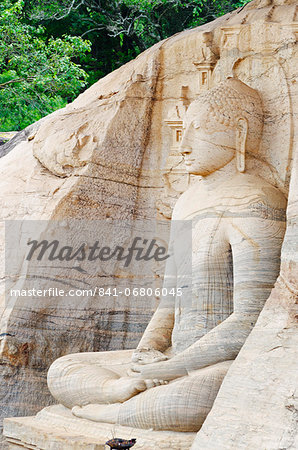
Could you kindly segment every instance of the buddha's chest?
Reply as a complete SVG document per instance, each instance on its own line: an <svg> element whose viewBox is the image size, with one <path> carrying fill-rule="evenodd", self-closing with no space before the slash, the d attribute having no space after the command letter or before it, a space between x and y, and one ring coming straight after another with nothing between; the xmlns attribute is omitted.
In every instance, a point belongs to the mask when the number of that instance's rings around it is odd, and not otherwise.
<svg viewBox="0 0 298 450"><path fill-rule="evenodd" d="M206 214L203 213L199 216L192 220L180 235L174 243L174 251L177 270L179 275L180 271L191 270L192 280L194 283L200 278L207 276L212 273L219 276L227 276L228 272L232 271L232 262L231 249L228 237L228 221L219 214L210 212Z"/></svg>
<svg viewBox="0 0 298 450"><path fill-rule="evenodd" d="M197 218L192 221L191 232L191 240L184 236L184 245L173 246L176 250L175 257L177 272L177 284L180 289L181 295L176 297L175 306L175 324L173 332L173 344L175 349L183 349L197 340L229 316L233 310L233 264L231 248L227 236L227 222L217 215L211 216Z"/></svg>

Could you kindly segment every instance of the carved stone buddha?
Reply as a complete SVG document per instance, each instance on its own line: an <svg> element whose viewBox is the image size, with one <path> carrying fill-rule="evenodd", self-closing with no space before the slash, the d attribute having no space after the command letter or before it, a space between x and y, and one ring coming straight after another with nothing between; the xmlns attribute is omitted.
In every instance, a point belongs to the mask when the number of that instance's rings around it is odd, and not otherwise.
<svg viewBox="0 0 298 450"><path fill-rule="evenodd" d="M63 356L53 363L48 374L48 386L56 400L71 409L75 416L101 422L115 423L138 428L181 431L198 431L212 406L224 377L252 329L277 277L279 270L279 256L285 228L285 199L279 190L260 177L249 172L250 160L257 158L263 123L262 105L259 93L238 80L231 78L201 95L190 106L186 114L184 136L181 143L181 149L187 169L196 179L192 186L180 197L174 209L173 220L192 220L192 277L191 300L178 297L170 303L162 300L135 351L83 353ZM182 265L178 254L175 259L177 278Z"/></svg>

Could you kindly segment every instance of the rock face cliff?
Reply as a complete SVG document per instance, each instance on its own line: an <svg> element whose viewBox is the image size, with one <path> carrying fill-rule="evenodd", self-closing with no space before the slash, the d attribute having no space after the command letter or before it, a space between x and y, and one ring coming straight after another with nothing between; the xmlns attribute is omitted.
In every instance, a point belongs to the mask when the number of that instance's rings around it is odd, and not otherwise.
<svg viewBox="0 0 298 450"><path fill-rule="evenodd" d="M295 383L298 371L294 351L297 346L297 222L297 113L297 62L298 15L296 1L262 1L254 0L245 7L201 27L178 34L152 47L137 58L96 83L65 108L52 114L18 136L4 149L6 154L0 161L0 190L2 214L1 231L1 250L4 255L4 220L116 219L123 220L170 218L173 205L190 181L186 174L177 148L181 137L184 112L199 93L231 75L237 77L261 93L266 114L266 120L259 162L253 169L289 197L287 231L282 251L281 274L256 326L225 380L214 406L198 436L193 448L295 448L295 421L297 417L297 399L295 395ZM45 298L40 306L23 299L4 299L4 256L1 260L2 296L0 342L1 346L0 399L2 417L32 415L53 401L46 387L46 373L50 364L61 355L75 352L109 350L135 347L156 305L129 303L117 308L89 300L82 305L80 297L64 304L58 297Z"/></svg>

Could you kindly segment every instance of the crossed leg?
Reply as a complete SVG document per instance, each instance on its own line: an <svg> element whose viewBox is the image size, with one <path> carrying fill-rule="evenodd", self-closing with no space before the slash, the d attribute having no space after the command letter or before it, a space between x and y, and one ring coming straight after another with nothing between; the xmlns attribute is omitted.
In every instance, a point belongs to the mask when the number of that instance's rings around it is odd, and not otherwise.
<svg viewBox="0 0 298 450"><path fill-rule="evenodd" d="M198 431L203 423L212 406L222 382L232 362L233 361L225 361L196 371L189 375L173 381L167 385L162 386L158 386L140 393L132 398L122 403L117 403L109 405L97 404L92 404L82 407L77 406L72 409L74 415L87 419L101 422L114 423L127 426L145 429L184 431Z"/></svg>
<svg viewBox="0 0 298 450"><path fill-rule="evenodd" d="M68 408L85 405L92 403L108 403L123 402L131 397L147 388L144 380L136 379L127 376L127 370L129 370L132 351L114 351L110 352L91 352L72 354L67 355L57 359L51 366L48 372L48 387L55 399Z"/></svg>
<svg viewBox="0 0 298 450"><path fill-rule="evenodd" d="M165 383L160 380L145 380L128 376L127 372L131 366L131 362L132 350L125 351L97 352L91 352L71 354L62 357L56 360L51 366L48 372L48 387L54 398L66 407L71 408L78 405L80 406L87 405L91 403L106 404L112 404L125 401L137 394L147 389Z"/></svg>

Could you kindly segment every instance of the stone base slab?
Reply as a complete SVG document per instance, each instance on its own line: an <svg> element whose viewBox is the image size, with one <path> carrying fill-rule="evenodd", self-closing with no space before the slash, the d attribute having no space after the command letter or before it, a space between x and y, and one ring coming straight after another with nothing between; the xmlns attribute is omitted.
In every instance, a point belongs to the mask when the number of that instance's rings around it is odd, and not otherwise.
<svg viewBox="0 0 298 450"><path fill-rule="evenodd" d="M154 449L189 450L197 433L186 433L166 431L157 431L137 429L110 424L98 423L74 417L71 411L61 405L56 405L45 408L35 416L31 417L8 418L4 420L4 434L9 445L9 449L17 450L22 448L40 450L99 450L108 449L109 447L105 446L105 442L114 437L127 439L136 438L137 442L133 449L136 450L141 449L145 450Z"/></svg>

